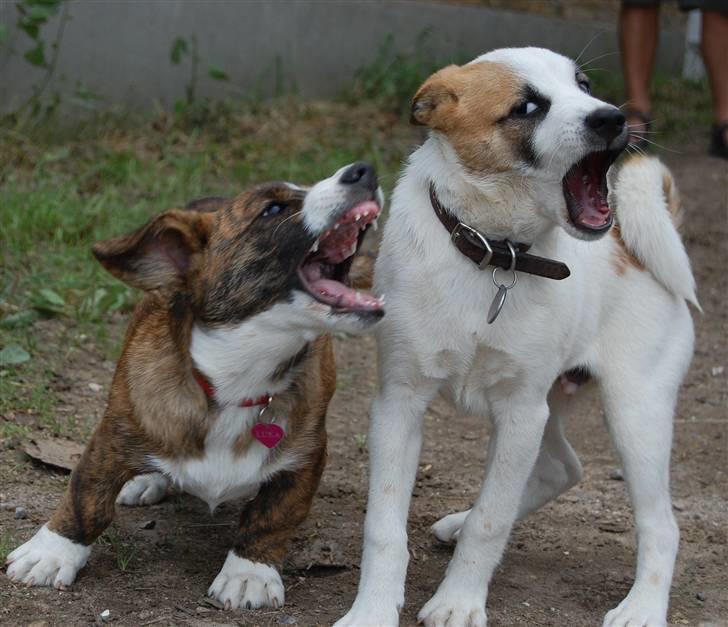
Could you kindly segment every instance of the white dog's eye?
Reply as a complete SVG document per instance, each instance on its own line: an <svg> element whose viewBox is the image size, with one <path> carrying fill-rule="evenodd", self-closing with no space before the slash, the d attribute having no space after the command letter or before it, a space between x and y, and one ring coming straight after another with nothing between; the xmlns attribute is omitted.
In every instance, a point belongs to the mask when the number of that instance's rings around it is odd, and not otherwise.
<svg viewBox="0 0 728 627"><path fill-rule="evenodd" d="M536 102L528 100L529 101L524 101L512 109L511 113L512 115L519 116L527 116L537 112L540 108L539 104Z"/></svg>

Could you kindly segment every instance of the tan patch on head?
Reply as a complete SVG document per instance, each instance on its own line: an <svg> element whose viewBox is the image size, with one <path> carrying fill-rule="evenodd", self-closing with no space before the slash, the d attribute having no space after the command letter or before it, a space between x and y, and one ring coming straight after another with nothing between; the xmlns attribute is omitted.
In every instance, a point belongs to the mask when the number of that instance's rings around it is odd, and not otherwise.
<svg viewBox="0 0 728 627"><path fill-rule="evenodd" d="M498 63L484 61L463 66L451 65L432 75L420 88L413 99L412 110L412 121L444 133L450 141L463 165L476 172L499 172L511 169L519 158L521 142L528 141L532 128L530 124L514 124L505 119L515 104L522 99L523 81L506 66Z"/></svg>
<svg viewBox="0 0 728 627"><path fill-rule="evenodd" d="M610 234L616 243L612 260L613 265L618 275L623 275L629 267L640 271L644 271L644 266L640 261L627 247L621 236L621 227L616 223L611 229Z"/></svg>

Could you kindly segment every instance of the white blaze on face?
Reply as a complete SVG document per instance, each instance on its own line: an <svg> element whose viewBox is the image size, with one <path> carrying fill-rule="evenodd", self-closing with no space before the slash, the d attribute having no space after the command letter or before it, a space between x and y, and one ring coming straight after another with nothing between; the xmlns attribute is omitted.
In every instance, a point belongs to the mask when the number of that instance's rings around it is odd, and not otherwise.
<svg viewBox="0 0 728 627"><path fill-rule="evenodd" d="M319 234L329 225L332 215L338 210L343 207L347 200L350 188L340 182L341 175L352 165L350 164L339 169L330 177L315 184L306 195L302 211L303 211L304 224L308 231L314 234Z"/></svg>

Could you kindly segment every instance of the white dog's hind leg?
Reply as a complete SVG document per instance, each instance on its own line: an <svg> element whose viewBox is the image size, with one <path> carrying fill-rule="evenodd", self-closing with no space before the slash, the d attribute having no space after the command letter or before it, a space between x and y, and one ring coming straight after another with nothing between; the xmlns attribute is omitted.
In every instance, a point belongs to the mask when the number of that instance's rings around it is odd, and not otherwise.
<svg viewBox="0 0 728 627"><path fill-rule="evenodd" d="M578 458L563 432L560 415L554 412L559 411L566 396L556 384L550 399L551 414L545 429L538 458L529 478L524 495L519 507L518 519L524 518L578 483L582 476L582 468ZM443 517L432 526L432 533L438 540L448 543L455 541L470 510L466 510Z"/></svg>
<svg viewBox="0 0 728 627"><path fill-rule="evenodd" d="M678 547L679 531L672 511L669 481L669 471L673 416L679 383L687 366L687 360L679 341L681 333L670 334L673 344L665 346L657 365L648 375L646 369L626 368L623 360L620 368L608 369L602 378L602 389L607 419L613 441L622 462L626 484L633 506L638 542L636 576L631 590L622 602L604 618L604 627L623 627L635 625L654 627L664 627L667 623L666 619L672 575Z"/></svg>
<svg viewBox="0 0 728 627"><path fill-rule="evenodd" d="M549 412L545 399L540 404L530 399L508 399L492 405L494 420L494 431L489 444L485 480L474 506L466 518L445 578L434 595L419 612L418 619L428 627L444 627L452 625L467 625L471 627L484 627L486 623L485 605L488 585L494 570L501 557L513 524L519 512L519 507L529 476L537 458Z"/></svg>
<svg viewBox="0 0 728 627"><path fill-rule="evenodd" d="M138 475L125 483L116 500L116 503L127 506L138 506L155 504L162 500L166 495L169 486L169 482L165 476L157 472Z"/></svg>
<svg viewBox="0 0 728 627"><path fill-rule="evenodd" d="M364 531L364 541L359 588L354 604L348 613L336 623L334 627L365 626L389 627L398 625L400 609L404 601L404 586L408 558L406 523L409 504L416 474L422 439L422 422L424 413L436 391L436 385L429 383L415 387L386 384L372 405L368 441L370 453L369 466L370 473L368 503Z"/></svg>

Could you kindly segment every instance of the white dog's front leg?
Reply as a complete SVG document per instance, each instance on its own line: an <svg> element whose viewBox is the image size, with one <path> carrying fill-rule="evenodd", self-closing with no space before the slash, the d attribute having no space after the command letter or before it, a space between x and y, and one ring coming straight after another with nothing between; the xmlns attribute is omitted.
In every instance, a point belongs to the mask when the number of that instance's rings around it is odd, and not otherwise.
<svg viewBox="0 0 728 627"><path fill-rule="evenodd" d="M404 586L408 557L406 525L409 504L416 474L422 439L422 417L436 390L434 385L423 386L414 390L410 387L390 385L384 388L372 404L369 432L370 470L369 496L364 531L364 541L359 588L354 605L346 616L336 623L335 627L364 626L375 625L379 627L397 625L404 600Z"/></svg>
<svg viewBox="0 0 728 627"><path fill-rule="evenodd" d="M527 481L539 452L540 443L548 416L548 408L544 399L542 403L531 403L515 400L493 404L494 430L489 446L484 483L472 509L466 518L445 577L434 596L421 610L418 617L427 627L441 627L459 625L471 627L485 627L486 621L485 606L488 586L493 572L501 557L513 524L516 518Z"/></svg>

